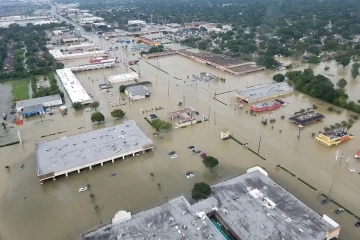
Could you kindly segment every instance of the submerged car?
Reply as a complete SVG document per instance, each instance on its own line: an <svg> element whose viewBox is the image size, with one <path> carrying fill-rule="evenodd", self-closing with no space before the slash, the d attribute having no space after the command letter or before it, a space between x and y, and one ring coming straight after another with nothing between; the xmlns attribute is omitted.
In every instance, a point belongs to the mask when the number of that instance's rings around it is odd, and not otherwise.
<svg viewBox="0 0 360 240"><path fill-rule="evenodd" d="M322 206L323 205L327 204L329 201L329 199L327 198L321 201Z"/></svg>
<svg viewBox="0 0 360 240"><path fill-rule="evenodd" d="M360 221L357 221L355 224L356 227L360 227Z"/></svg>
<svg viewBox="0 0 360 240"><path fill-rule="evenodd" d="M170 151L168 154L168 155L172 155L176 153L175 151Z"/></svg>
<svg viewBox="0 0 360 240"><path fill-rule="evenodd" d="M339 214L345 211L344 210L343 208L339 208L336 210L335 211L336 214Z"/></svg>
<svg viewBox="0 0 360 240"><path fill-rule="evenodd" d="M179 156L176 155L173 155L172 154L171 159L175 159Z"/></svg>
<svg viewBox="0 0 360 240"><path fill-rule="evenodd" d="M360 151L358 151L355 155L356 160L357 159L360 159Z"/></svg>
<svg viewBox="0 0 360 240"><path fill-rule="evenodd" d="M87 187L83 187L79 189L79 192L83 192L87 190Z"/></svg>

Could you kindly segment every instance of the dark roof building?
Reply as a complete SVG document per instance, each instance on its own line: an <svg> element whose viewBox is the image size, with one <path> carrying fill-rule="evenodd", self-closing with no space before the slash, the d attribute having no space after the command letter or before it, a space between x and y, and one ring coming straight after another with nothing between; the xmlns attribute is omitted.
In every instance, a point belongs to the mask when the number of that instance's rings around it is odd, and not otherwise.
<svg viewBox="0 0 360 240"><path fill-rule="evenodd" d="M320 121L324 118L325 118L323 114L313 111L309 111L309 112L298 114L291 117L288 119L290 120L294 123L302 125L305 125L310 124L314 122Z"/></svg>
<svg viewBox="0 0 360 240"><path fill-rule="evenodd" d="M152 239L157 240L190 240L211 239L220 240L231 239L252 240L256 239L261 240L328 240L338 237L341 226L325 215L321 216L308 207L267 176L267 172L259 167L248 168L248 173L225 181L212 186L212 194L209 198L191 205L183 196L171 200L165 204L142 211L131 216L129 212L121 211L116 214L111 223L82 235L82 240L103 240L107 239L136 240Z"/></svg>

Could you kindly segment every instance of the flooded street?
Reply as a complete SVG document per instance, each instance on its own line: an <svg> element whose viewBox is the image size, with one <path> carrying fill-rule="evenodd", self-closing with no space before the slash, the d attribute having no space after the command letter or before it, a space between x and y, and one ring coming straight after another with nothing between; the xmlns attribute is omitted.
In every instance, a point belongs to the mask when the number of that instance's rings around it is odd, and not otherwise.
<svg viewBox="0 0 360 240"><path fill-rule="evenodd" d="M144 133L155 143L155 151L150 153L110 163L64 177L60 177L55 181L47 181L41 186L36 176L35 141L58 138L117 124L122 122L111 117L110 112L117 107L112 106L119 95L119 84L114 84L109 93L100 93L98 85L104 82L104 77L133 71L121 64L114 68L84 72L75 74L83 86L100 104L99 111L105 115L105 124L93 125L90 120L91 113L83 111L74 111L66 94L66 104L70 112L63 118L58 112L52 116L46 115L42 120L36 116L25 120L23 125L19 127L24 144L0 148L1 161L0 188L0 239L8 240L49 239L57 240L70 239L80 239L80 234L110 221L117 211L124 210L134 213L165 202L174 197L184 194L190 201L191 189L195 183L203 181L212 184L246 172L247 168L256 165L262 166L270 173L270 177L320 214L327 214L341 225L340 239L347 240L358 239L359 229L353 226L356 219L347 213L335 215L334 210L338 207L332 203L322 206L317 195L321 191L328 195L334 178L334 182L331 197L354 213L360 216L360 196L358 183L360 179L360 162L354 159L354 154L360 150L360 124L356 122L349 132L355 134L355 139L347 141L336 147L326 147L311 137L311 133L317 133L325 127L348 119L351 113L342 109L342 114L327 111L328 104L298 92L281 98L288 105L275 111L276 122L265 126L261 124L262 118L269 118L269 112L259 113L250 117L248 104L241 109L235 108L236 99L234 90L269 82L274 72L266 71L236 77L205 65L180 56L170 56L157 59L140 60L139 67L134 66L134 70L141 72L141 81L152 81L152 86L148 86L152 97L132 102L122 93L120 104L128 119L133 119ZM156 131L143 119L149 114L154 113L163 120L167 120L166 113L177 110L179 101L185 106L195 108L200 114L196 117L199 121L204 114L210 120L184 128L175 129L167 133L162 133L162 139L157 139L152 134ZM297 126L286 119L293 113L303 108L310 108L313 104L317 104L317 110L325 115L325 120L305 127L299 140ZM357 82L349 79L350 71L349 66L344 69L332 62L318 65L313 71L324 74L324 65L330 66L329 74L335 75L331 80L335 82L343 77L349 81L347 88L350 99L356 100ZM205 168L200 158L186 148L191 144L202 151L219 159L220 165L211 171ZM220 129L229 128L234 137L260 153L266 160L262 159L232 140L220 140ZM227 82L195 82L191 76L201 72L208 72L224 78ZM130 51L120 47L113 55L126 62L138 58ZM64 61L65 67L74 66L87 63L89 58ZM117 45L96 38L95 43L104 48ZM343 162L335 161L336 150L343 150ZM280 164L297 176L292 176L283 170L276 168L275 164ZM298 177L315 187L317 191L311 189L299 181ZM168 151L176 151L178 159L171 159L168 155ZM185 173L192 170L196 176L187 180ZM91 184L87 191L79 193L78 188ZM356 168L356 173L349 172L349 167ZM117 176L109 177L110 172L116 172ZM157 65L166 72L157 69L151 65ZM94 208L96 204L100 207L99 213ZM19 169L20 164L25 164L24 170ZM94 200L90 198L89 193L95 194ZM150 173L154 173L154 180L151 179ZM154 110L161 106L164 110ZM11 166L8 172L4 167ZM146 113L141 115L140 108ZM159 190L157 183L162 184Z"/></svg>

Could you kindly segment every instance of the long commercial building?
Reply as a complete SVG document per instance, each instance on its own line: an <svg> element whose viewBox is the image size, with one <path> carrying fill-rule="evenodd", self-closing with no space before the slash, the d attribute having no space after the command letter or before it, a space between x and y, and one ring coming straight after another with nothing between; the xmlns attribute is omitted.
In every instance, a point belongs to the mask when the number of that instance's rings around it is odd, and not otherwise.
<svg viewBox="0 0 360 240"><path fill-rule="evenodd" d="M119 211L112 220L112 222L82 235L82 240L116 239L127 240L155 239L160 240L186 240L203 240L207 239L222 240L230 239L245 240L326 240L338 238L341 226L326 215L321 216L315 212L271 179L263 169L258 166L248 169L247 173L219 183L211 187L212 193L208 198L192 205L182 196L171 200L164 204L137 213L132 216L130 212Z"/></svg>
<svg viewBox="0 0 360 240"><path fill-rule="evenodd" d="M22 112L25 107L29 107L40 104L43 107L41 108L47 107L58 106L62 104L62 99L59 94L55 94L57 95L43 96L45 97L34 98L26 100L18 101L16 102L16 106L17 112Z"/></svg>
<svg viewBox="0 0 360 240"><path fill-rule="evenodd" d="M262 101L273 98L279 97L293 92L293 88L290 87L287 83L283 82L279 83L273 84L265 84L257 86L250 87L236 92L236 96L241 99L242 99L248 103L252 103Z"/></svg>
<svg viewBox="0 0 360 240"><path fill-rule="evenodd" d="M63 69L60 69L56 70L58 76L68 95L72 103L77 102L79 102L83 104L88 104L93 102L92 98L89 95L83 87L72 71L71 68L67 68Z"/></svg>
<svg viewBox="0 0 360 240"><path fill-rule="evenodd" d="M81 58L90 56L95 57L100 56L104 56L108 54L103 50L92 51L86 52L77 53L69 54L64 54L59 50L61 49L52 49L54 50L49 50L49 53L57 60L66 60L70 59Z"/></svg>
<svg viewBox="0 0 360 240"><path fill-rule="evenodd" d="M76 172L80 173L80 170L87 168L92 169L92 165L102 165L106 162L111 161L113 162L118 159L124 159L127 157L154 150L154 144L139 128L133 120L129 120L117 125L92 131L82 133L49 141L48 140L36 142L37 175L40 182L49 179L55 180L57 176L66 175L72 172Z"/></svg>

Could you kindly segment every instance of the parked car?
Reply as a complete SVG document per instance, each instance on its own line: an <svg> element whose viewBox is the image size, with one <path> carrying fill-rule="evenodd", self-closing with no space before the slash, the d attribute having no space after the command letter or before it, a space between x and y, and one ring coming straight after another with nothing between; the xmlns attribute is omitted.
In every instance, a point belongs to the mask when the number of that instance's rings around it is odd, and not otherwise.
<svg viewBox="0 0 360 240"><path fill-rule="evenodd" d="M201 152L201 150L196 150L195 153L197 154Z"/></svg>
<svg viewBox="0 0 360 240"><path fill-rule="evenodd" d="M360 221L357 221L355 224L356 227L360 227Z"/></svg>
<svg viewBox="0 0 360 240"><path fill-rule="evenodd" d="M189 150L196 149L195 146L192 145L187 148L191 149Z"/></svg>
<svg viewBox="0 0 360 240"><path fill-rule="evenodd" d="M172 155L176 153L175 151L170 151L168 154L168 155Z"/></svg>
<svg viewBox="0 0 360 240"><path fill-rule="evenodd" d="M343 208L339 208L336 210L335 211L336 214L339 214L345 211L344 210Z"/></svg>
<svg viewBox="0 0 360 240"><path fill-rule="evenodd" d="M355 155L356 160L357 159L360 159L360 151L358 151Z"/></svg>
<svg viewBox="0 0 360 240"><path fill-rule="evenodd" d="M176 159L177 157L177 155L173 155L172 154L171 159Z"/></svg>
<svg viewBox="0 0 360 240"><path fill-rule="evenodd" d="M79 189L79 192L83 192L87 190L87 187L83 187Z"/></svg>
<svg viewBox="0 0 360 240"><path fill-rule="evenodd" d="M323 205L327 204L329 201L329 199L327 198L321 201L322 206Z"/></svg>

